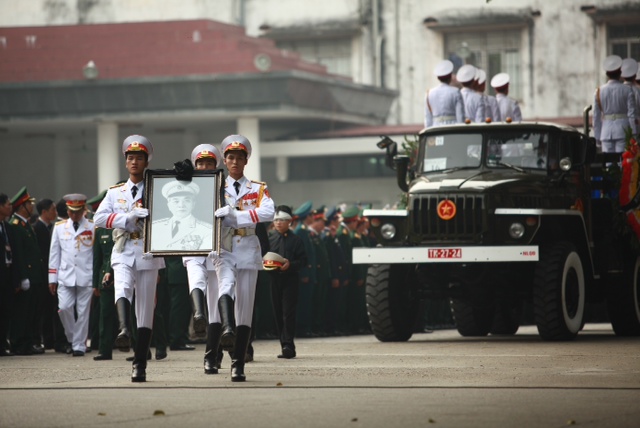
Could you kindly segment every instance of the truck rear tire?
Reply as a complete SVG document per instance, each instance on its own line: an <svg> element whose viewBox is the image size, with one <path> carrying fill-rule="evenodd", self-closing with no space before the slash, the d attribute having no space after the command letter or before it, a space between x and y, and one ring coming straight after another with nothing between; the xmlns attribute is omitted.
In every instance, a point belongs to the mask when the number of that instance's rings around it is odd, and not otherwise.
<svg viewBox="0 0 640 428"><path fill-rule="evenodd" d="M491 329L494 317L495 308L491 299L486 299L477 296L463 299L451 299L451 305L452 313L455 321L456 327L460 335L467 337L487 336Z"/></svg>
<svg viewBox="0 0 640 428"><path fill-rule="evenodd" d="M610 289L607 299L607 305L608 313L614 332L619 336L640 336L640 257L637 257L631 260L625 268L624 279L619 283L609 284Z"/></svg>
<svg viewBox="0 0 640 428"><path fill-rule="evenodd" d="M402 264L396 265L388 265L371 265L368 269L366 288L366 301L369 320L372 331L376 338L382 342L401 341L407 341L412 335L418 309L418 299L416 295L416 283L413 274L415 266Z"/></svg>
<svg viewBox="0 0 640 428"><path fill-rule="evenodd" d="M570 340L574 339L580 330L584 319L585 297L585 281L582 262L573 244L566 242L559 242L542 249L540 259L536 266L533 287L533 300L535 321L540 335L544 340L555 341Z"/></svg>

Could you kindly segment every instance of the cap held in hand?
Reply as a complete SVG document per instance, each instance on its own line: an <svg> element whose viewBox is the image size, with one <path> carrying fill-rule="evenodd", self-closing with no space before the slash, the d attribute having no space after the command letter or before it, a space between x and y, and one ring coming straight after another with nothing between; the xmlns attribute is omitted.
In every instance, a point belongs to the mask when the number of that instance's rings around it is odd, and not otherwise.
<svg viewBox="0 0 640 428"><path fill-rule="evenodd" d="M274 252L267 252L263 258L263 266L265 270L273 270L280 269L285 263L286 259L278 254Z"/></svg>

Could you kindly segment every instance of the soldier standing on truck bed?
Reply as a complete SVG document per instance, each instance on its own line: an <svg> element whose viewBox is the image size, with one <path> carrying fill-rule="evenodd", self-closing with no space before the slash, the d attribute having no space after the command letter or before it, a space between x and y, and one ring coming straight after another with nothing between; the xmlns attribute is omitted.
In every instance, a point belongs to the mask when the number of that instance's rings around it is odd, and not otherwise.
<svg viewBox="0 0 640 428"><path fill-rule="evenodd" d="M454 65L450 60L445 60L436 65L434 72L441 84L427 91L425 98L425 120L424 124L425 128L447 124L462 123L464 119L464 107L462 97L459 89L450 85Z"/></svg>

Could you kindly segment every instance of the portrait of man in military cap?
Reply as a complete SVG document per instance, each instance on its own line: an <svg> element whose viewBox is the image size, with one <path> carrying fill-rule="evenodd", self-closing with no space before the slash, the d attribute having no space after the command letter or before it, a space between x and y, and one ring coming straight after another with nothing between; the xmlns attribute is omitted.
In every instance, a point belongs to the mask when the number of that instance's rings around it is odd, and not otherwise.
<svg viewBox="0 0 640 428"><path fill-rule="evenodd" d="M153 189L153 198L154 204L152 208L153 217L150 236L151 240L149 248L151 252L174 251L178 252L193 251L213 251L213 231L214 193L211 189L211 180L203 177L193 177L192 181L181 181L174 178L155 178Z"/></svg>

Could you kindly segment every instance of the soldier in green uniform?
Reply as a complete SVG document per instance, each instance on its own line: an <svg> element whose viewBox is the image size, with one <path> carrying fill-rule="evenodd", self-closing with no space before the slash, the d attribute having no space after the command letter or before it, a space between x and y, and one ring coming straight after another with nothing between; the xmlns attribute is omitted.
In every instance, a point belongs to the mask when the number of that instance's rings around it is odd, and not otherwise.
<svg viewBox="0 0 640 428"><path fill-rule="evenodd" d="M365 289L368 265L364 264L352 265L352 284L349 302L349 317L352 330L360 334L365 334L370 332L370 325L369 327L366 305L366 289ZM368 236L368 220L362 216L362 210L360 210L356 228L352 233L352 244L353 248L362 247L370 247L371 245Z"/></svg>
<svg viewBox="0 0 640 428"><path fill-rule="evenodd" d="M322 234L324 230L326 222L325 213L325 207L321 206L311 211L312 223L308 229L310 233L310 238L315 251L316 263L316 284L312 298L312 333L316 336L323 336L327 335L325 322L327 293L331 285L331 272L329 258L326 247L322 240Z"/></svg>
<svg viewBox="0 0 640 428"><path fill-rule="evenodd" d="M353 267L352 260L352 249L351 236L352 228L355 229L353 225L354 219L357 223L358 207L348 207L342 214L342 221L339 225L337 231L337 238L344 255L346 262L346 274L347 280L341 288L339 296L338 313L337 324L338 322L338 330L348 334L354 333L350 329L348 317L349 307L349 300L350 290L354 285L351 281L351 272Z"/></svg>
<svg viewBox="0 0 640 428"><path fill-rule="evenodd" d="M296 312L297 316L296 336L301 337L307 337L311 336L312 324L312 299L316 284L316 258L315 249L311 241L309 226L312 221L310 214L312 207L312 202L308 201L304 203L293 212L294 217L298 220L297 225L292 232L301 238L307 257L307 264L300 269L299 274L300 283L297 308Z"/></svg>
<svg viewBox="0 0 640 428"><path fill-rule="evenodd" d="M40 346L41 338L34 336L38 330L35 325L36 320L34 296L37 290L47 286L47 261L43 261L35 233L28 220L33 213L35 199L30 196L25 186L11 199L13 214L9 223L15 227L17 252L21 256L14 261L18 263L18 269L21 287L14 300L13 312L11 328L11 343L14 354L23 355L42 354L45 350Z"/></svg>
<svg viewBox="0 0 640 428"><path fill-rule="evenodd" d="M98 328L99 332L98 349L98 354L92 358L96 361L107 360L111 360L113 347L118 326L116 310L114 305L115 297L113 283L113 270L111 267L111 254L114 243L112 236L112 231L104 228L96 228L93 252L93 281L94 295L99 296L99 311ZM87 201L94 212L106 195L107 190L104 191Z"/></svg>
<svg viewBox="0 0 640 428"><path fill-rule="evenodd" d="M344 334L344 330L340 330L341 326L339 322L340 301L348 283L348 268L346 256L338 238L338 229L342 220L342 216L338 207L333 207L326 212L327 226L324 232L323 241L329 257L331 277L330 288L327 294L327 303L326 324L327 332L332 335L339 335Z"/></svg>

